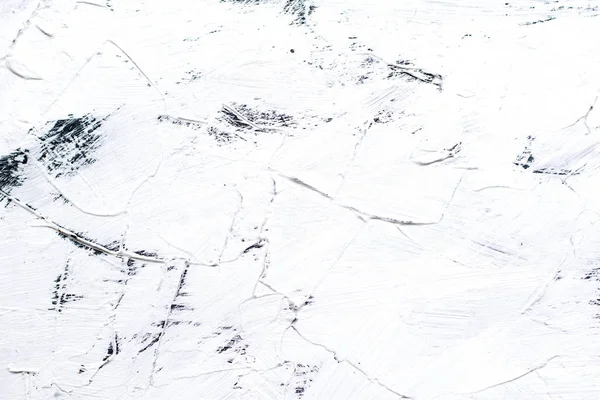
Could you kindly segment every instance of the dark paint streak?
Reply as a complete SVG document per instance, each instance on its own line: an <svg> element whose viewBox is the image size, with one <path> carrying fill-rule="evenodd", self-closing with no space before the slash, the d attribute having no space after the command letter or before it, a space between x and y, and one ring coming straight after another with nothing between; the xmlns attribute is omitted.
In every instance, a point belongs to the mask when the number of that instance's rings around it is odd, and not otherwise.
<svg viewBox="0 0 600 400"><path fill-rule="evenodd" d="M265 244L266 243L262 240L258 242L254 244L253 244L245 249L242 253L242 254L246 254L247 253L251 250L254 249L258 249L262 248Z"/></svg>
<svg viewBox="0 0 600 400"><path fill-rule="evenodd" d="M140 350L139 349L138 354L140 354L142 353L151 347L158 342L164 333L164 331L160 331L156 336L155 335L149 343Z"/></svg>
<svg viewBox="0 0 600 400"><path fill-rule="evenodd" d="M283 13L294 16L293 25L306 25L308 17L310 17L317 7L309 3L309 0L286 0L286 1L283 7ZM264 0L221 0L222 3L228 2L240 5L257 5L267 2Z"/></svg>
<svg viewBox="0 0 600 400"><path fill-rule="evenodd" d="M249 127L252 128L252 126L242 119L228 108L223 108L221 111L224 117L225 121L226 121L234 127L240 129L244 129Z"/></svg>
<svg viewBox="0 0 600 400"><path fill-rule="evenodd" d="M15 151L5 156L0 157L0 190L9 193L11 188L19 186L23 183L24 179L21 175L21 169L23 165L27 164L28 160L28 150L15 149Z"/></svg>
<svg viewBox="0 0 600 400"><path fill-rule="evenodd" d="M516 161L512 164L526 170L530 169L535 161L535 158L532 153L531 147L535 139L535 138L531 136L527 136L527 144L521 154L517 156ZM545 168L541 168L533 169L530 171L535 174L557 175L559 176L576 175L580 174L578 170L573 171L568 169L549 167Z"/></svg>
<svg viewBox="0 0 600 400"><path fill-rule="evenodd" d="M126 263L127 268L126 270L126 274L131 277L136 275L138 270L138 266L135 260L131 259L128 259Z"/></svg>
<svg viewBox="0 0 600 400"><path fill-rule="evenodd" d="M155 344L158 343L162 336L164 336L168 327L184 324L188 325L199 326L201 323L190 321L181 321L172 319L174 311L189 310L190 308L182 304L176 302L179 298L188 295L182 291L186 283L186 279L190 264L186 263L184 269L179 278L177 289L170 303L166 304L167 314L165 319L154 325L160 329L160 331L152 337L150 333L146 334L144 341L151 337L153 338L148 344L138 351L138 354L142 353Z"/></svg>
<svg viewBox="0 0 600 400"><path fill-rule="evenodd" d="M104 253L99 250L74 239L72 236L64 234L64 233L56 231L58 236L69 241L78 248L86 250L90 252L94 255L101 255ZM88 238L80 232L75 232L77 238L82 239L91 243L96 243L96 242ZM63 229L65 228L61 226Z"/></svg>
<svg viewBox="0 0 600 400"><path fill-rule="evenodd" d="M110 342L108 347L107 352L102 361L104 362L108 360L111 356L119 354L120 350L119 345L119 339L117 334L115 334L114 342L112 341Z"/></svg>
<svg viewBox="0 0 600 400"><path fill-rule="evenodd" d="M582 279L587 280L591 280L592 278L597 281L600 281L600 268L595 268L588 272Z"/></svg>
<svg viewBox="0 0 600 400"><path fill-rule="evenodd" d="M534 21L532 22L527 22L520 25L522 25L526 26L539 24L542 23L551 21L555 19L555 17L548 17L548 18L541 20Z"/></svg>
<svg viewBox="0 0 600 400"><path fill-rule="evenodd" d="M53 125L46 134L40 137L41 145L40 153L38 157L38 161L45 165L48 171L58 177L64 175L73 175L81 167L92 164L97 160L92 155L100 146L101 137L96 131L100 128L107 117L99 119L87 113L84 117L63 119L55 121Z"/></svg>
<svg viewBox="0 0 600 400"><path fill-rule="evenodd" d="M306 393L307 389L310 387L314 380L314 376L319 372L319 367L317 366L299 363L295 365L295 369L292 378L289 382L285 383L281 383L280 386L285 386L292 387L294 391L298 398L302 398Z"/></svg>
<svg viewBox="0 0 600 400"><path fill-rule="evenodd" d="M54 280L54 289L52 292L52 297L51 304L54 306L48 309L54 311L61 313L64 309L65 305L70 302L74 302L85 298L81 295L71 293L67 293L67 282L69 278L70 274L70 264L67 262L62 273Z"/></svg>
<svg viewBox="0 0 600 400"><path fill-rule="evenodd" d="M232 106L239 115L235 115L232 111L232 108L224 107L221 111L224 116L226 121L238 128L245 129L249 127L254 128L245 121L241 120L239 116L244 118L252 124L259 127L261 131L267 131L271 128L276 128L287 127L296 125L292 116L272 110L262 110L251 107L245 104L241 104L233 103Z"/></svg>
<svg viewBox="0 0 600 400"><path fill-rule="evenodd" d="M158 254L156 252L152 252L144 250L138 250L140 251L135 251L132 253L151 258L157 258Z"/></svg>
<svg viewBox="0 0 600 400"><path fill-rule="evenodd" d="M308 19L316 9L316 6L307 4L309 2L306 0L287 0L285 4L283 9L284 13L289 14L295 16L293 24L304 25L306 24Z"/></svg>
<svg viewBox="0 0 600 400"><path fill-rule="evenodd" d="M409 80L417 80L421 81L425 83L430 83L438 87L438 89L441 89L441 83L443 79L442 75L433 73L427 72L421 69L407 70L398 65L390 64L388 66L392 72L388 76L389 79L393 78L397 76L401 76L408 77ZM417 75L420 74L421 76Z"/></svg>
<svg viewBox="0 0 600 400"><path fill-rule="evenodd" d="M238 334L234 335L225 345L218 348L217 351L218 354L221 354L230 350L241 355L245 355L249 346L248 344L241 344L243 338Z"/></svg>

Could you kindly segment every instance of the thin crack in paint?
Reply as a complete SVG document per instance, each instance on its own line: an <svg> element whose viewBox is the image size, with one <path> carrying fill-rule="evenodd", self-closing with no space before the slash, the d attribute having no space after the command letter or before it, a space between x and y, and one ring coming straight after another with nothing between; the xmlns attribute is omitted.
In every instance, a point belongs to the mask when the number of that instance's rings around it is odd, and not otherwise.
<svg viewBox="0 0 600 400"><path fill-rule="evenodd" d="M394 390L381 382L376 378L372 378L369 374L352 362L348 360L340 358L335 351L324 345L310 340L300 333L298 329L294 326L290 327L298 334L298 336L308 343L321 348L331 354L336 362L341 363L345 363L349 365L359 372L369 381L381 387L387 391L397 396L402 399L413 399L413 398L400 393Z"/></svg>
<svg viewBox="0 0 600 400"><path fill-rule="evenodd" d="M92 249L94 251L119 258L126 258L161 264L163 264L170 260L163 258L146 256L133 252L134 253L120 249L118 251L112 250L104 246L81 237L81 236L65 228L45 217L30 206L11 196L2 190L0 190L0 194L23 209L32 214L39 219L47 223L47 225L42 225L40 226L55 230L59 235L64 237L79 245ZM191 264L212 267L216 267L218 264L207 264L195 262L190 262Z"/></svg>
<svg viewBox="0 0 600 400"><path fill-rule="evenodd" d="M532 373L536 372L545 367L553 360L561 356L560 355L556 355L551 357L541 364L533 368L522 374L508 380L503 381L486 387L482 389L472 392L465 392L461 394L478 394L490 389L508 384L527 376Z"/></svg>
<svg viewBox="0 0 600 400"><path fill-rule="evenodd" d="M331 201L336 205L342 208L344 208L353 212L362 220L376 220L402 226L416 226L435 225L441 223L447 209L453 200L456 193L462 181L462 176L458 181L451 195L449 200L446 204L445 209L437 221L430 221L422 222L407 220L400 220L395 218L371 214L351 206L340 203L335 200L335 198L307 183L295 177L288 176L272 170L271 171L275 172L280 176L299 186L307 189L322 196Z"/></svg>

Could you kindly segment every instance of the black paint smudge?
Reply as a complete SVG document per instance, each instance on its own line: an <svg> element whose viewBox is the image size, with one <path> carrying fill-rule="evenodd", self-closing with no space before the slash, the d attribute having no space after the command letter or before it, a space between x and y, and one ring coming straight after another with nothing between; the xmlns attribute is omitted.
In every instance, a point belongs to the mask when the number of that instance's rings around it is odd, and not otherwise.
<svg viewBox="0 0 600 400"><path fill-rule="evenodd" d="M293 25L302 25L306 24L308 17L317 9L316 5L308 4L310 0L285 0L285 3L283 7L283 12L290 15L294 16ZM221 2L228 2L240 5L257 5L268 2L264 0L221 0Z"/></svg>
<svg viewBox="0 0 600 400"><path fill-rule="evenodd" d="M131 277L136 275L138 270L138 266L136 262L136 260L129 258L131 259L128 259L126 264L127 268L126 270L126 274Z"/></svg>
<svg viewBox="0 0 600 400"><path fill-rule="evenodd" d="M72 175L80 168L93 163L97 160L92 156L96 149L100 146L101 136L96 132L107 118L99 119L89 114L79 118L70 118L55 121L52 127L47 133L39 138L42 143L38 160L45 165L48 171L58 177L62 175Z"/></svg>
<svg viewBox="0 0 600 400"><path fill-rule="evenodd" d="M563 176L570 175L578 175L578 173L579 172L566 169L543 168L537 169L536 169L532 171L533 173L538 174L559 175Z"/></svg>
<svg viewBox="0 0 600 400"><path fill-rule="evenodd" d="M99 255L103 254L103 252L93 247L76 240L71 236L63 233L59 231L56 231L57 235L62 238L71 242L75 246L79 248L90 252L95 255ZM73 232L77 237L78 239L82 239L93 244L96 244L96 242L87 237L81 232ZM63 228L65 227L60 227Z"/></svg>
<svg viewBox="0 0 600 400"><path fill-rule="evenodd" d="M186 266L181 276L178 284L178 288L175 297L175 299L182 295L182 290L184 287L186 283L187 275L189 267L189 264L186 264Z"/></svg>
<svg viewBox="0 0 600 400"><path fill-rule="evenodd" d="M103 247L105 247L110 250L113 251L118 251L120 247L121 243L120 242L115 240L108 244Z"/></svg>
<svg viewBox="0 0 600 400"><path fill-rule="evenodd" d="M585 280L589 280L593 279L597 281L600 281L600 268L595 268L588 272L583 278Z"/></svg>
<svg viewBox="0 0 600 400"><path fill-rule="evenodd" d="M204 123L196 121L180 118L175 118L164 115L157 116L160 122L170 122L175 125L184 126L195 130L204 129L206 134L217 142L218 145L231 144L239 140L246 141L259 133L272 132L282 128L292 127L297 125L292 116L272 110L261 110L253 108L245 104L240 104L234 103L229 106L225 106L220 110L212 124L204 128Z"/></svg>
<svg viewBox="0 0 600 400"><path fill-rule="evenodd" d="M108 360L112 355L116 355L120 353L119 344L119 339L117 334L115 334L114 343L113 345L113 341L110 342L105 356L104 357L102 361L104 362Z"/></svg>
<svg viewBox="0 0 600 400"><path fill-rule="evenodd" d="M223 115L223 119L234 127L239 129L252 128L252 125L247 122L238 115L231 110L232 109L224 108L220 111Z"/></svg>
<svg viewBox="0 0 600 400"><path fill-rule="evenodd" d="M280 386L291 386L298 398L302 398L309 386L313 383L314 379L314 375L318 373L320 367L317 366L299 363L295 365L295 370L292 378L289 382L285 383L281 383Z"/></svg>
<svg viewBox="0 0 600 400"><path fill-rule="evenodd" d="M193 82L201 78L202 75L201 72L195 70L185 71L185 76L180 80L175 83L178 84L186 83L185 84Z"/></svg>
<svg viewBox="0 0 600 400"><path fill-rule="evenodd" d="M23 183L24 179L21 175L21 167L28 163L28 150L15 149L15 151L5 156L0 157L0 189L6 193L10 192L11 188L19 186Z"/></svg>
<svg viewBox="0 0 600 400"><path fill-rule="evenodd" d="M582 279L587 280L593 280L597 282L600 281L600 268L595 268L585 274ZM593 299L589 301L589 304L593 306L600 306L600 298L596 298L598 299ZM600 314L598 314L594 317L600 319Z"/></svg>
<svg viewBox="0 0 600 400"><path fill-rule="evenodd" d="M304 302L305 307L306 305L310 305L314 304L314 299L313 295L309 295L308 299Z"/></svg>
<svg viewBox="0 0 600 400"><path fill-rule="evenodd" d="M215 140L220 144L230 143L234 141L240 137L235 134L226 131L213 126L207 128L207 134Z"/></svg>
<svg viewBox="0 0 600 400"><path fill-rule="evenodd" d="M63 311L64 307L67 303L77 301L83 299L83 296L76 294L67 292L67 282L69 278L70 272L70 266L68 262L67 262L62 273L54 280L54 288L52 292L52 298L51 302L53 306L48 310L56 311L60 313Z"/></svg>
<svg viewBox="0 0 600 400"><path fill-rule="evenodd" d="M518 156L516 160L513 164L522 168L526 170L530 168L532 163L536 160L532 154L531 146L535 138L531 136L527 136L527 144L524 149L522 153Z"/></svg>
<svg viewBox="0 0 600 400"><path fill-rule="evenodd" d="M516 160L513 164L520 167L525 170L529 170L532 166L535 161L535 157L533 156L531 148L535 138L531 136L527 136L527 144L521 154L517 156ZM573 171L568 169L549 167L547 168L540 168L532 169L531 172L535 174L557 175L561 176L572 175L578 175L580 171Z"/></svg>
<svg viewBox="0 0 600 400"><path fill-rule="evenodd" d="M173 316L175 312L185 310L192 310L194 309L176 301L180 298L188 295L182 291L186 283L186 279L190 264L186 263L185 268L180 276L177 289L173 297L173 300L166 305L167 313L165 319L151 325L159 328L159 332L154 334L150 333L146 333L142 341L142 344L147 343L142 349L138 351L138 354L144 352L158 342L165 333L168 327L184 324L186 325L201 326L200 322L196 322L187 320L183 321L178 319L174 319ZM174 266L170 266L166 269L174 269Z"/></svg>
<svg viewBox="0 0 600 400"><path fill-rule="evenodd" d="M167 321L163 320L155 324L153 324L153 326L158 327L160 330L157 334L153 335L149 333L145 335L143 340L142 341L142 345L144 342L148 342L147 343L143 348L138 351L138 354L142 353L151 347L158 342L165 332L165 329L164 329L167 325ZM150 339L149 341L147 340Z"/></svg>
<svg viewBox="0 0 600 400"><path fill-rule="evenodd" d="M529 25L534 25L542 23L551 21L555 19L555 17L548 17L548 18L541 20L539 20L531 22L526 22L520 25L528 26Z"/></svg>
<svg viewBox="0 0 600 400"><path fill-rule="evenodd" d="M228 108L223 108L221 111L224 117L223 119L237 128L245 129L254 128L245 121L247 121L259 127L261 131L267 131L271 128L278 128L295 126L296 124L292 116L272 110L263 110L252 108L245 104L232 103L232 108L244 119L242 119Z"/></svg>
<svg viewBox="0 0 600 400"><path fill-rule="evenodd" d="M426 83L430 83L438 87L439 90L441 90L441 83L443 79L442 75L438 74L430 73L418 68L406 69L402 68L403 63L400 65L389 64L388 66L391 71L387 78L390 79L398 76L402 76L410 81L417 80Z"/></svg>
<svg viewBox="0 0 600 400"><path fill-rule="evenodd" d="M288 14L295 16L294 23L299 25L303 25L307 23L307 18L311 16L314 11L316 10L316 6L307 4L309 2L306 0L287 0L284 6L283 11Z"/></svg>
<svg viewBox="0 0 600 400"><path fill-rule="evenodd" d="M69 200L60 193L53 193L53 201L55 202L60 200L63 204L68 204L69 202Z"/></svg>
<svg viewBox="0 0 600 400"><path fill-rule="evenodd" d="M157 258L158 254L156 252L152 252L144 250L138 250L140 251L135 251L132 253L151 258Z"/></svg>
<svg viewBox="0 0 600 400"><path fill-rule="evenodd" d="M236 353L241 355L245 355L249 346L248 344L242 344L242 337L238 334L234 335L225 345L221 346L217 349L217 353L221 354L230 350Z"/></svg>
<svg viewBox="0 0 600 400"><path fill-rule="evenodd" d="M391 122L396 118L395 114L391 111L387 110L380 110L373 119L374 124L375 123L386 124Z"/></svg>
<svg viewBox="0 0 600 400"><path fill-rule="evenodd" d="M265 244L265 241L261 240L260 241L251 245L245 249L242 253L242 254L246 254L247 253L253 249L258 249L262 248Z"/></svg>
<svg viewBox="0 0 600 400"><path fill-rule="evenodd" d="M80 118L68 118L50 122L52 126L47 132L38 138L41 143L37 157L38 161L45 165L48 171L58 177L62 175L72 175L82 166L94 163L93 152L99 147L101 137L96 131L109 116L99 119L88 114ZM22 166L27 164L31 155L29 149L22 149L18 148L9 154L0 157L0 189L6 193L10 192L11 188L21 186L25 179L22 175ZM53 199L67 201L60 193ZM29 133L35 133L33 128Z"/></svg>

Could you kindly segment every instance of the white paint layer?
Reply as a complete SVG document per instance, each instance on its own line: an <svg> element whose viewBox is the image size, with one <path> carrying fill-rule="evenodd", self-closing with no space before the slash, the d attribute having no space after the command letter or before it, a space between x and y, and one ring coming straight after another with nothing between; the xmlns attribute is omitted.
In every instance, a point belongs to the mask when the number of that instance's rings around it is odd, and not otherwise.
<svg viewBox="0 0 600 400"><path fill-rule="evenodd" d="M532 399L597 400L600 396L600 351L599 182L600 10L592 3L578 0L495 2L488 0L433 1L209 0L196 1L8 0L0 6L0 399L379 399L451 400Z"/></svg>

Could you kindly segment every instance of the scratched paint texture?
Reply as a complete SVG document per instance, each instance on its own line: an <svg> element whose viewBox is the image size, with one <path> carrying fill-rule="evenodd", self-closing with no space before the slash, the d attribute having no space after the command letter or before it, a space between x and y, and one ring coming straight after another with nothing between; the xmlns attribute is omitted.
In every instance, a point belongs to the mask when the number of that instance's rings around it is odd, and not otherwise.
<svg viewBox="0 0 600 400"><path fill-rule="evenodd" d="M50 0L5 0L0 3L0 399L398 399L433 400L542 399L597 400L600 396L600 192L600 111L595 107L600 88L600 10L589 1L371 0L336 2L317 0L192 1Z"/></svg>

